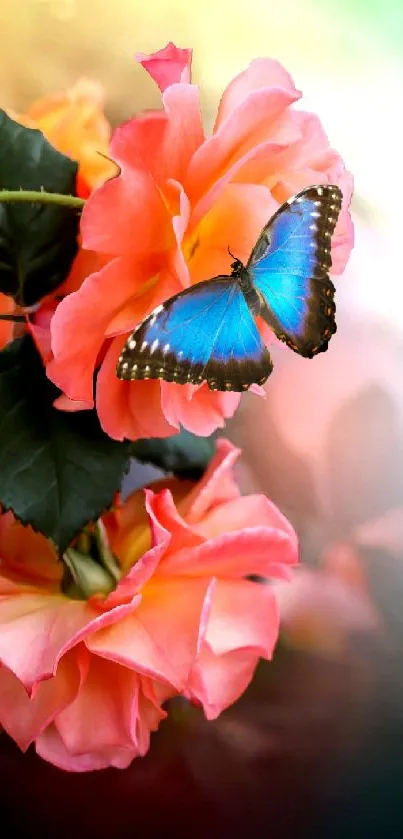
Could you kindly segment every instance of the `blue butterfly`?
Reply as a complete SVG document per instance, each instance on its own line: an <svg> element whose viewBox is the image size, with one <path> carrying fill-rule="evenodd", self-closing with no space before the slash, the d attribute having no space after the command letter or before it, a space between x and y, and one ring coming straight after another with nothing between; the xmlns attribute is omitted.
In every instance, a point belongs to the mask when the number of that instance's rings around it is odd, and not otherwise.
<svg viewBox="0 0 403 839"><path fill-rule="evenodd" d="M234 257L230 275L219 276L199 283L177 294L158 306L136 328L126 343L118 362L117 376L122 379L160 379L181 384L207 382L209 389L223 391L246 391L252 383L263 384L273 369L272 362L255 323L255 316L260 315L280 339L300 355L311 358L317 353L326 350L331 336L336 330L334 295L335 289L328 275L331 264L331 239L341 207L342 193L336 185L323 185L306 188L282 205L263 229L246 265Z"/></svg>

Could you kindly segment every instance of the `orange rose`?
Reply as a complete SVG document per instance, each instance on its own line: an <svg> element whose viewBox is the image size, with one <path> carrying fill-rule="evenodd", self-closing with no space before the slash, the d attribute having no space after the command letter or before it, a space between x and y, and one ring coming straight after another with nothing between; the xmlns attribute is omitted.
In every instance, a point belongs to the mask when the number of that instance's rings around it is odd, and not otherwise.
<svg viewBox="0 0 403 839"><path fill-rule="evenodd" d="M81 192L85 192L85 185L90 188L87 193L117 172L117 167L107 158L111 129L103 112L104 96L102 86L94 81L83 78L65 92L54 93L36 100L24 114L9 114L15 119L28 127L40 129L54 147L79 163L79 184Z"/></svg>
<svg viewBox="0 0 403 839"><path fill-rule="evenodd" d="M203 479L196 484L172 479L147 490L136 492L97 523L97 544L103 543L97 558L82 552L92 536L87 531L64 556L73 580L62 579L63 565L45 538L15 521L11 513L0 515L0 723L23 750L34 741L39 754L59 767L76 772L112 766L123 768L148 750L150 734L166 714L162 705L167 698L181 694L202 706L207 719L215 718L241 695L249 683L260 657L271 659L280 624L271 580L288 578L298 552L295 533L281 513L262 494L241 497L233 476L233 466L239 452L223 439ZM257 577L266 579L266 584L253 581Z"/></svg>

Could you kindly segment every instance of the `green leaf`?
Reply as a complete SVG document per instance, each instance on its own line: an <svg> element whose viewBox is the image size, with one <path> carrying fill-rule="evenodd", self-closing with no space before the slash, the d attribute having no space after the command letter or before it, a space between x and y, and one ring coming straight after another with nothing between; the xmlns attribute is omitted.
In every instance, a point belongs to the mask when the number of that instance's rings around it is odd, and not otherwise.
<svg viewBox="0 0 403 839"><path fill-rule="evenodd" d="M77 239L79 214L70 208L29 203L0 203L0 291L13 297L18 305L30 306L55 289L66 277L77 249ZM75 194L77 163L57 151L38 130L27 128L15 122L0 109L0 190L42 190L67 194Z"/></svg>
<svg viewBox="0 0 403 839"><path fill-rule="evenodd" d="M179 434L166 439L156 438L139 440L132 444L130 450L131 455L139 461L152 464L166 471L171 472L183 478L196 480L203 474L214 452L214 437L198 437L183 429Z"/></svg>
<svg viewBox="0 0 403 839"><path fill-rule="evenodd" d="M53 540L62 553L81 529L109 506L129 464L129 445L111 440L102 430L95 411L65 412L53 408L53 401L60 393L47 378L40 358L29 336L15 341L0 353L0 503L7 509L11 509L23 523L29 524Z"/></svg>

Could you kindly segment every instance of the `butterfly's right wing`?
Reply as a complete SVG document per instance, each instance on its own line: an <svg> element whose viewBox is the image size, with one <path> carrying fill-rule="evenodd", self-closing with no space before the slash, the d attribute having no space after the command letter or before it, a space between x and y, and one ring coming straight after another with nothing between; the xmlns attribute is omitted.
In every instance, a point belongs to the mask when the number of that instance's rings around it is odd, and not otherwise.
<svg viewBox="0 0 403 839"><path fill-rule="evenodd" d="M160 379L181 384L189 383L198 384L205 380L211 390L240 391L247 390L252 383L262 384L270 374L272 366L269 354L262 341L251 313L236 281L229 276L221 276L199 283L181 292L154 309L136 328L126 343L118 362L117 377L127 380L140 379Z"/></svg>
<svg viewBox="0 0 403 839"><path fill-rule="evenodd" d="M282 205L263 230L249 260L247 267L255 288L263 298L260 314L280 339L286 342L295 352L308 357L325 350L332 335L336 330L334 297L335 289L328 273L331 267L331 240L342 204L342 193L336 185L325 184L306 188Z"/></svg>

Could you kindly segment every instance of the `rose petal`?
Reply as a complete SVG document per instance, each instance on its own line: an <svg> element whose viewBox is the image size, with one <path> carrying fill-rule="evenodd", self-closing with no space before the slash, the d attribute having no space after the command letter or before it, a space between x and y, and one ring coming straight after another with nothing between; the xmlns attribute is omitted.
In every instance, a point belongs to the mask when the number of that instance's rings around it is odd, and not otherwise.
<svg viewBox="0 0 403 839"><path fill-rule="evenodd" d="M42 534L36 532L29 526L23 526L10 511L0 514L1 575L0 582L0 595L2 592L6 577L11 577L16 584L22 582L26 585L32 582L34 586L45 583L55 583L58 588L62 574L61 564L58 560L55 548Z"/></svg>
<svg viewBox="0 0 403 839"><path fill-rule="evenodd" d="M222 438L217 440L215 453L208 466L202 478L195 486L193 490L189 492L180 506L181 513L185 516L187 521L192 525L200 522L209 510L234 498L239 497L240 493L233 476L233 467L242 452L226 439Z"/></svg>
<svg viewBox="0 0 403 839"><path fill-rule="evenodd" d="M137 755L136 749L114 749L77 755L70 754L63 741L54 723L38 736L35 744L37 754L44 759L61 769L68 771L81 772L102 769L112 766L122 769L127 768Z"/></svg>
<svg viewBox="0 0 403 839"><path fill-rule="evenodd" d="M114 339L105 357L97 378L96 401L98 413L101 425L105 432L114 439L121 440L125 439L134 440L151 436L160 437L168 437L175 433L175 428L166 421L161 405L161 395L160 384L159 380L139 381L124 381L117 378L116 369L119 356L128 336L120 337Z"/></svg>
<svg viewBox="0 0 403 839"><path fill-rule="evenodd" d="M182 49L177 47L170 41L166 47L149 55L141 53L136 53L136 60L143 66L158 85L162 92L170 85L178 82L189 83L190 81L192 50L188 48Z"/></svg>
<svg viewBox="0 0 403 839"><path fill-rule="evenodd" d="M205 639L211 650L218 656L234 650L247 649L253 649L257 655L270 659L279 633L279 614L273 588L267 584L248 581L232 580L219 580L214 591Z"/></svg>
<svg viewBox="0 0 403 839"><path fill-rule="evenodd" d="M278 207L267 187L262 185L240 184L228 184L215 202L213 207L205 216L199 224L196 232L198 245L189 261L189 265L193 282L209 279L211 276L230 273L230 264L232 260L228 250L229 248L245 265L262 230Z"/></svg>
<svg viewBox="0 0 403 839"><path fill-rule="evenodd" d="M89 275L100 271L113 257L108 254L102 254L80 247L76 255L69 273L65 281L57 288L58 297L61 298L78 290Z"/></svg>
<svg viewBox="0 0 403 839"><path fill-rule="evenodd" d="M138 547L136 543L137 529L124 535L122 540L113 542L116 549L121 552L123 563L129 570L120 580L115 590L103 600L103 607L109 609L117 604L131 600L153 576L162 558L169 548L172 541L172 534L157 517L154 508L154 493L150 490L145 490L145 509L150 525L152 546L139 556ZM141 497L144 493L138 493Z"/></svg>
<svg viewBox="0 0 403 839"><path fill-rule="evenodd" d="M29 693L34 684L48 678L56 673L58 663L63 655L89 633L115 620L118 621L137 607L140 598L133 598L132 602L117 607L101 615L85 601L75 601L53 593L46 594L41 590L33 589L19 595L17 589L15 597L2 597L0 603L0 661L18 677ZM29 650L27 646L26 638L30 638Z"/></svg>
<svg viewBox="0 0 403 839"><path fill-rule="evenodd" d="M132 710L133 705L137 706L138 693L140 686L140 680L137 674L106 660L93 656L89 656L89 666L85 679L77 696L66 708L59 713L56 724L59 733L69 753L75 755L125 749L137 749L137 743L133 741ZM95 719L102 720L102 726L95 726L91 723ZM113 684L113 690L105 690L106 684Z"/></svg>
<svg viewBox="0 0 403 839"><path fill-rule="evenodd" d="M47 367L47 375L71 399L93 404L93 374L100 350L104 342L105 332L113 314L122 309L150 275L150 265L145 262L139 263L123 258L115 258L99 271L89 276L78 291L67 296L58 306L51 323L52 348L54 359Z"/></svg>
<svg viewBox="0 0 403 839"><path fill-rule="evenodd" d="M204 714L208 720L216 719L220 713L237 700L245 690L252 679L258 660L258 655L251 655L250 651L237 651L217 656L205 645L202 653L194 668L188 688L185 694L189 699L198 701L203 707Z"/></svg>
<svg viewBox="0 0 403 839"><path fill-rule="evenodd" d="M204 541L202 537L193 532L179 513L173 500L171 492L167 489L165 489L156 494L148 491L147 495L149 506L159 524L163 527L165 531L171 534L171 538L169 546L169 552L174 553L181 549L200 545Z"/></svg>
<svg viewBox="0 0 403 839"><path fill-rule="evenodd" d="M88 198L82 214L81 229L83 247L106 254L143 256L153 252L164 253L174 244L169 211L155 176L162 139L167 127L166 116L153 113L141 119L133 119L116 129L111 144L110 154L120 167L120 174L105 183Z"/></svg>
<svg viewBox="0 0 403 839"><path fill-rule="evenodd" d="M263 526L270 528L277 528L288 536L297 549L296 534L289 522L269 499L262 494L253 494L243 497L229 499L224 506L216 505L207 512L200 523L195 525L197 531L208 538L218 535L224 531L228 533L249 528Z"/></svg>
<svg viewBox="0 0 403 839"><path fill-rule="evenodd" d="M78 665L76 653L71 651L60 662L55 676L40 684L33 696L29 697L23 685L12 672L3 666L0 670L0 721L8 733L17 743L24 752L35 739L54 719L65 706L72 702L80 687L81 671Z"/></svg>
<svg viewBox="0 0 403 839"><path fill-rule="evenodd" d="M4 320L0 320L0 349L2 349L6 346L8 342L12 340L13 334L13 323ZM0 313L4 315L9 315L13 313L15 308L15 304L12 298L4 294L0 293Z"/></svg>
<svg viewBox="0 0 403 839"><path fill-rule="evenodd" d="M201 436L208 436L218 428L224 427L226 419L234 414L240 399L240 393L223 393L210 391L205 384L198 387L190 385L177 385L173 383L161 382L161 403L163 412L168 422L173 426L179 428L181 424L185 429Z"/></svg>
<svg viewBox="0 0 403 839"><path fill-rule="evenodd" d="M193 158L185 185L186 190L194 203L202 197L236 160L240 160L258 145L267 140L272 142L276 140L273 128L274 123L288 107L301 96L294 88L261 86L253 89L245 98L241 99L235 110L228 113L225 119L221 120L214 134L198 149Z"/></svg>
<svg viewBox="0 0 403 839"><path fill-rule="evenodd" d="M164 579L164 585L158 585L151 580L143 591L143 599L138 612L115 626L111 626L92 635L86 642L90 651L156 679L164 681L178 690L183 690L186 685L190 670L198 650L199 625L208 588L208 578L192 579Z"/></svg>
<svg viewBox="0 0 403 839"><path fill-rule="evenodd" d="M192 186L186 182L186 187L192 196L192 212L189 230L194 236L194 230L203 218L220 198L223 191L231 183L239 182L249 186L256 185L252 183L258 181L264 181L267 186L271 186L271 179L278 177L278 171L276 162L281 153L290 143L294 143L299 137L298 129L291 123L288 128L287 136L284 137L284 130L279 138L276 131L273 138L257 144L246 151L242 151L239 155L233 155L229 167L222 170L205 192L198 197L192 195Z"/></svg>
<svg viewBox="0 0 403 839"><path fill-rule="evenodd" d="M299 98L301 94L296 90L291 76L277 60L264 58L256 59L250 63L247 69L235 77L226 88L221 99L214 128L215 133L224 121L233 114L251 93L262 88L277 88L287 90L291 96Z"/></svg>
<svg viewBox="0 0 403 839"><path fill-rule="evenodd" d="M65 395L61 395L53 402L53 407L59 410L69 412L73 412L92 409L93 405L93 401L77 400L73 400Z"/></svg>
<svg viewBox="0 0 403 839"><path fill-rule="evenodd" d="M161 152L162 158L166 162L167 168L166 177L175 179L183 182L192 157L204 141L204 131L201 117L198 88L194 85L184 84L175 84L167 88L163 96L163 103L168 119L167 129L164 136L163 148Z"/></svg>
<svg viewBox="0 0 403 839"><path fill-rule="evenodd" d="M223 533L192 549L186 548L165 558L159 569L159 574L164 576L179 575L190 577L201 575L212 577L240 578L249 575L256 575L268 578L282 578L289 579L290 574L288 566L294 565L298 560L296 536L293 538L282 529L264 527L253 527L231 533Z"/></svg>
<svg viewBox="0 0 403 839"><path fill-rule="evenodd" d="M189 268L183 252L182 245L189 222L190 212L190 203L180 183L171 179L167 181L166 192L167 188L175 190L179 199L179 206L176 214L172 218L172 224L176 242L176 249L171 253L169 262L172 267L172 272L179 281L182 287L177 289L179 291L190 285ZM175 291L166 294L166 298L171 296ZM168 277L171 272L168 270ZM170 279L172 283L172 277Z"/></svg>

